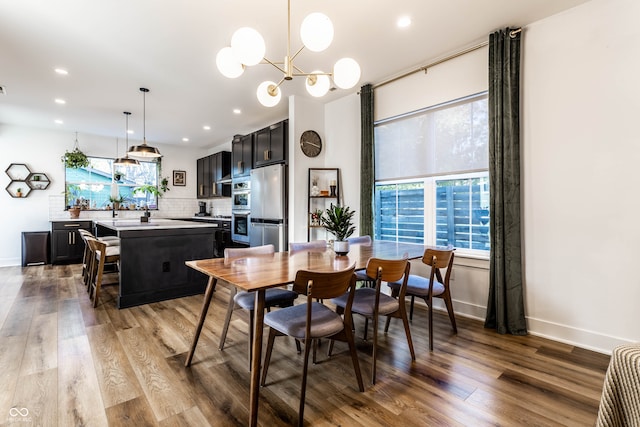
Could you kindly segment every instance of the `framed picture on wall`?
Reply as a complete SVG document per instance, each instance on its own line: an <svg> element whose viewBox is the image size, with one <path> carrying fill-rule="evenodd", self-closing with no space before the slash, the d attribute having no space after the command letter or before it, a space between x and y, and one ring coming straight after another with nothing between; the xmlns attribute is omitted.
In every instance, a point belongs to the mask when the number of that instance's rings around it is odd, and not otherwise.
<svg viewBox="0 0 640 427"><path fill-rule="evenodd" d="M186 171L174 170L173 173L173 185L176 186L186 186Z"/></svg>

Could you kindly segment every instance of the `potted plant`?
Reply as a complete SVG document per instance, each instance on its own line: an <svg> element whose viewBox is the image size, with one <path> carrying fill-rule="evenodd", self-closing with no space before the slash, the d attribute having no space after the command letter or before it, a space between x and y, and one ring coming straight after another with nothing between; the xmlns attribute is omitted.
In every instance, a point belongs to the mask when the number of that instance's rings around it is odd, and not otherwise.
<svg viewBox="0 0 640 427"><path fill-rule="evenodd" d="M22 188L17 188L16 192L16 196L19 198L23 197Z"/></svg>
<svg viewBox="0 0 640 427"><path fill-rule="evenodd" d="M115 210L119 210L120 208L121 203L123 203L123 197L120 195L116 196L111 196L110 195L109 200L112 204L114 212Z"/></svg>
<svg viewBox="0 0 640 427"><path fill-rule="evenodd" d="M330 207L326 210L324 215L320 217L321 224L329 233L333 234L336 238L334 242L334 250L337 255L346 255L349 250L349 243L346 239L352 235L355 230L355 226L353 224L353 217L356 211L351 211L348 206L341 206L331 203Z"/></svg>
<svg viewBox="0 0 640 427"><path fill-rule="evenodd" d="M86 155L76 146L72 151L66 151L61 159L67 169L68 168L75 169L89 166L89 161Z"/></svg>
<svg viewBox="0 0 640 427"><path fill-rule="evenodd" d="M162 193L157 189L159 188L155 186L150 184L145 184L135 188L133 191L134 194L139 193L143 193L145 196L145 215L140 220L144 222L147 221L150 214L148 211L148 196L151 194L155 196L157 201L159 197L162 197Z"/></svg>

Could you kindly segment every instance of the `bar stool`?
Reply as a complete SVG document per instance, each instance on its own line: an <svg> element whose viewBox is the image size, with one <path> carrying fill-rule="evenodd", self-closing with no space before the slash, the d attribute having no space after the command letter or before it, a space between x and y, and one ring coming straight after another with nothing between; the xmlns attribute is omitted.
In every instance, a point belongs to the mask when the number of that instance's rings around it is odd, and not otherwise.
<svg viewBox="0 0 640 427"><path fill-rule="evenodd" d="M105 242L93 237L86 237L86 243L88 244L90 252L91 262L89 270L90 272L90 277L88 291L94 308L97 307L97 303L102 283L105 265L111 263L116 263L119 267L120 255L120 246L108 246Z"/></svg>

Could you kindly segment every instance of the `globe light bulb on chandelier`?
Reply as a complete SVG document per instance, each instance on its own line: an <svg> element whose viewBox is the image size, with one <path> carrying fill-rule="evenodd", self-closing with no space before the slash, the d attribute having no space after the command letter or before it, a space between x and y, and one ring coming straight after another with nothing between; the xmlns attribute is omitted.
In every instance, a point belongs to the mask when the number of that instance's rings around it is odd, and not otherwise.
<svg viewBox="0 0 640 427"><path fill-rule="evenodd" d="M235 31L231 39L231 45L221 49L216 56L216 65L221 74L229 78L236 78L242 75L246 67L260 64L268 64L279 70L283 75L279 82L265 81L260 84L256 92L259 102L266 107L272 107L278 104L282 95L280 87L284 81L291 80L295 77L305 77L305 86L309 94L315 97L322 97L330 90L332 77L336 86L342 89L349 89L355 86L360 79L361 72L359 64L352 58L342 58L335 63L332 72L325 72L318 70L309 73L303 71L294 64L294 60L305 48L314 52L321 52L328 48L333 41L334 31L332 22L325 14L317 12L309 14L302 22L300 32L303 45L297 52L291 55L291 0L287 0L288 4L287 19L287 53L283 62L275 62L264 57L266 48L264 40L258 31L249 27L243 27Z"/></svg>

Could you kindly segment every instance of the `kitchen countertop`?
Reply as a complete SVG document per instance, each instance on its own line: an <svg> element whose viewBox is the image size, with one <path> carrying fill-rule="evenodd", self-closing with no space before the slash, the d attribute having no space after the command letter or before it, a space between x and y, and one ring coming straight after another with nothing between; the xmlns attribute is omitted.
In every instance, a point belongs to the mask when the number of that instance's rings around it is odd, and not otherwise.
<svg viewBox="0 0 640 427"><path fill-rule="evenodd" d="M129 231L155 229L206 228L216 228L217 224L202 222L167 219L152 218L147 222L142 222L138 219L94 220L95 224L108 228L115 231Z"/></svg>

